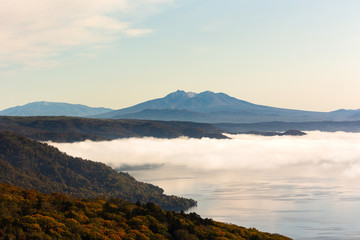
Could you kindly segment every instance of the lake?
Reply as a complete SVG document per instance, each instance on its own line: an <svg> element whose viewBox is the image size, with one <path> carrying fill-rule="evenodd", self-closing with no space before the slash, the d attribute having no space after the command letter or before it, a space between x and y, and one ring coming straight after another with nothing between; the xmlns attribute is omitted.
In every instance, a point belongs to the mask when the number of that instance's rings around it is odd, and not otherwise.
<svg viewBox="0 0 360 240"><path fill-rule="evenodd" d="M314 239L338 239L349 240L360 239L360 133L333 133L309 132L308 135L299 137L285 136L266 137L249 135L228 135L233 138L227 140L207 139L191 139L185 138L173 139L135 138L101 142L50 143L68 154L106 163L111 166L130 173L138 180L155 184L164 189L165 193L192 198L198 201L198 206L188 211L197 213L204 217L248 227L254 227L262 231L282 234L297 240Z"/></svg>

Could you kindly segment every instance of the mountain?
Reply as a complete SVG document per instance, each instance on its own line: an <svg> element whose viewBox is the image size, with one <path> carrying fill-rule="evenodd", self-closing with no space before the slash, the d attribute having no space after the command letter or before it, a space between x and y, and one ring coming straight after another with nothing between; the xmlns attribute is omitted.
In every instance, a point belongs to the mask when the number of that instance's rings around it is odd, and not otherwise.
<svg viewBox="0 0 360 240"><path fill-rule="evenodd" d="M49 102L42 101L38 102L33 102L22 106L18 106L10 108L0 111L0 115L5 116L78 116L78 117L90 115L101 114L107 112L112 111L112 109L106 108L94 108L83 105L77 104L62 103L54 102Z"/></svg>
<svg viewBox="0 0 360 240"><path fill-rule="evenodd" d="M109 112L103 114L99 114L98 117L107 118L115 118L120 115L132 113L137 113L146 110L184 110L190 112L203 113L207 113L219 111L232 111L241 109L245 111L251 109L262 110L266 110L267 107L254 104L231 97L223 93L214 93L210 91L206 91L198 94L193 92L187 92L178 90L178 91L169 94L163 98L156 99L144 102L131 107L126 108Z"/></svg>
<svg viewBox="0 0 360 240"><path fill-rule="evenodd" d="M121 119L142 119L155 120L178 121L188 121L210 123L251 123L277 121L296 122L319 121L347 121L360 120L360 110L341 110L330 112L321 112L307 111L287 109L258 105L231 97L223 93L215 93L210 91L206 91L201 93L187 92L179 90L169 94L163 98L156 99L144 102L131 107L126 108L92 116L96 118Z"/></svg>
<svg viewBox="0 0 360 240"><path fill-rule="evenodd" d="M163 194L163 189L153 185L136 181L133 177L126 173L119 172L102 163L72 157L61 152L56 148L40 142L6 132L0 132L0 183L6 183L30 189L35 189L45 193L57 192L61 192L82 197L95 197L105 195L109 197L120 197L132 202L154 202L166 209L179 210L184 210L196 205L196 201Z"/></svg>
<svg viewBox="0 0 360 240"><path fill-rule="evenodd" d="M91 119L72 117L16 117L0 116L0 130L8 131L42 141L67 142L83 141L87 139L92 140L109 140L121 138L140 137L175 138L182 136L193 138L202 138L204 137L222 139L227 137L221 134L220 130L209 124L203 123L181 122L172 122L141 120L123 120L101 119Z"/></svg>
<svg viewBox="0 0 360 240"><path fill-rule="evenodd" d="M178 213L171 211L165 211L158 206L152 203L140 204L142 203L133 204L121 199L80 199L57 193L49 194L43 194L33 190L25 190L21 188L9 185L0 184L0 239L60 239L69 240L92 239L97 240L124 239L163 240L167 239L176 240L196 240L215 239L228 240L232 239L253 240L289 240L291 239L280 235L261 232L253 228L248 229L231 224L222 223L206 218L202 218L195 213Z"/></svg>

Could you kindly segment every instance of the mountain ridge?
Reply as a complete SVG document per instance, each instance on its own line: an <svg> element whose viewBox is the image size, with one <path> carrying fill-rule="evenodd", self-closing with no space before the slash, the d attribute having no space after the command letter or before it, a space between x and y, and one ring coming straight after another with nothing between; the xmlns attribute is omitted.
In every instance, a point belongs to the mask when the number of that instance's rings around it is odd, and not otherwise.
<svg viewBox="0 0 360 240"><path fill-rule="evenodd" d="M213 111L219 109L224 111L224 106L228 109L234 108L234 105L240 106L254 106L259 109L269 108L266 106L258 105L242 100L237 99L226 94L221 92L216 93L209 91L205 91L200 93L190 92L186 92L182 90L178 90L169 94L162 98L158 98L150 100L132 106L99 115L95 117L106 118L116 118L116 115L132 113L148 109L157 110L165 110L163 109L171 110L183 110L205 112ZM273 108L276 109L281 109L279 108Z"/></svg>
<svg viewBox="0 0 360 240"><path fill-rule="evenodd" d="M101 107L90 107L85 105L79 104L74 104L59 102L37 101L29 103L26 104L8 108L0 111L0 116L68 116L81 117L89 115L99 114L107 112L114 110L113 109Z"/></svg>
<svg viewBox="0 0 360 240"><path fill-rule="evenodd" d="M288 109L259 105L235 98L221 92L217 93L206 91L200 93L188 92L180 90L169 94L162 98L154 99L137 104L133 106L97 115L90 117L98 118L121 119L143 119L154 120L177 121L175 120L210 123L249 123L278 121L287 122L329 121L345 121L360 120L360 110L346 110L342 109L330 112L322 112Z"/></svg>

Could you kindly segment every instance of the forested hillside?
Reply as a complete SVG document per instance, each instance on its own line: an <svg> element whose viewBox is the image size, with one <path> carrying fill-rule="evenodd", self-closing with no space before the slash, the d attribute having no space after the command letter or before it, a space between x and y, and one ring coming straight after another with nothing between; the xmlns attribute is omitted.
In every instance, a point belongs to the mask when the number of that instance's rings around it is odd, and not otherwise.
<svg viewBox="0 0 360 240"><path fill-rule="evenodd" d="M56 148L40 142L6 132L0 132L0 183L8 183L27 188L35 189L45 193L56 192L61 192L82 197L94 197L104 195L111 197L121 197L132 202L153 202L158 204L165 209L180 210L184 210L197 204L193 199L187 199L163 194L163 189L153 185L140 182L137 181L127 173L120 173L105 164L77 158L71 157L61 152Z"/></svg>
<svg viewBox="0 0 360 240"><path fill-rule="evenodd" d="M20 240L31 239L45 239L98 240L135 240L159 240L163 239L186 240L206 239L219 240L231 239L236 240L291 240L281 235L260 232L255 229L248 229L234 225L217 222L210 219L204 219L194 213L187 214L170 211L165 211L153 203L141 204L133 204L118 198L114 199L99 198L95 199L81 199L57 193L43 194L33 190L25 190L9 185L0 184L0 239L16 239Z"/></svg>
<svg viewBox="0 0 360 240"><path fill-rule="evenodd" d="M200 138L204 137L215 138L226 138L217 128L209 124L186 122L170 122L160 121L138 120L110 120L67 117L0 117L0 130L13 132L17 134L41 141L68 142L83 141L87 139L92 140L110 140L119 138L138 137L173 138L184 136L192 138Z"/></svg>

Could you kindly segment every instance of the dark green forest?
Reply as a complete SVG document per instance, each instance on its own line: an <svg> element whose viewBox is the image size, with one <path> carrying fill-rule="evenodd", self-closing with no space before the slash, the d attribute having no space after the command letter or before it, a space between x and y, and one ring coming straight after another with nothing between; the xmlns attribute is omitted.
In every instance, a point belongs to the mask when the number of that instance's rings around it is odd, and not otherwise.
<svg viewBox="0 0 360 240"><path fill-rule="evenodd" d="M25 137L12 134L8 132L0 132L0 183L8 183L18 186L31 189L35 189L45 193L60 192L81 197L94 197L104 195L111 197L120 197L132 202L153 202L158 204L165 209L178 210L184 210L196 205L196 201L179 197L164 195L162 189L154 185L136 181L133 177L126 173L119 172L104 164L69 156L61 152L56 148Z"/></svg>
<svg viewBox="0 0 360 240"><path fill-rule="evenodd" d="M40 141L69 142L83 141L88 139L97 141L102 140L111 140L120 138L139 137L174 138L185 136L192 138L201 138L205 137L222 139L227 137L221 134L220 130L210 124L187 122L172 122L144 120L116 120L96 119L69 117L5 117L0 117L0 131L8 131Z"/></svg>
<svg viewBox="0 0 360 240"><path fill-rule="evenodd" d="M252 131L265 132L282 132L287 131L290 129L295 129L301 131L313 131L334 132L338 131L351 132L360 132L360 121L328 121L306 122L289 122L274 121L270 122L248 123L224 123L212 124L218 128L220 132L227 133L235 134L244 133L248 133Z"/></svg>
<svg viewBox="0 0 360 240"><path fill-rule="evenodd" d="M140 203L134 204L118 198L107 199L103 198L87 199L82 199L57 193L43 194L33 190L26 190L10 185L0 184L0 239L35 240L40 239L103 240L159 240L163 239L184 240L195 240L200 239L223 240L231 239L236 240L289 240L289 238L276 234L264 233L252 228L248 229L234 225L217 222L210 219L204 219L195 213L186 214L163 210L155 204L151 203L142 204Z"/></svg>

